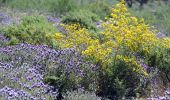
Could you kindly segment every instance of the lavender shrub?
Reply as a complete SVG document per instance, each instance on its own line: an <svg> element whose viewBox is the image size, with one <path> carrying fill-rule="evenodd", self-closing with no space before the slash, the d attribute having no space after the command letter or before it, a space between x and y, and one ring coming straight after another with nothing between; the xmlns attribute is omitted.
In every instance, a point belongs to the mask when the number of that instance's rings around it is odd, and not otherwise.
<svg viewBox="0 0 170 100"><path fill-rule="evenodd" d="M12 46L0 47L0 98L6 99L13 100L13 98L17 99L21 99L30 100L30 98L33 100L41 99L42 100L53 100L58 94L58 89L54 89L54 87L50 86L49 85L44 83L44 77L47 76L53 76L57 73L63 76L67 77L68 80L76 79L81 79L80 81L74 84L69 84L78 87L83 85L79 82L82 81L87 81L91 83L96 80L91 76L95 74L90 70L94 67L92 63L86 62L85 64L85 58L80 55L76 50L75 48L70 49L58 50L52 49L47 46L41 45L20 44ZM68 88L66 89L72 88L72 86Z"/></svg>
<svg viewBox="0 0 170 100"><path fill-rule="evenodd" d="M39 99L44 100L48 100L54 98L55 98L56 92L54 95L52 91L51 91L47 93L47 92L51 87L47 85L44 84L43 79L43 75L39 73L36 69L32 68L26 64L23 64L23 65L19 67L15 67L10 64L5 64L1 63L0 70L0 75L1 81L0 88L0 98L11 100L15 99L30 100L35 100Z"/></svg>

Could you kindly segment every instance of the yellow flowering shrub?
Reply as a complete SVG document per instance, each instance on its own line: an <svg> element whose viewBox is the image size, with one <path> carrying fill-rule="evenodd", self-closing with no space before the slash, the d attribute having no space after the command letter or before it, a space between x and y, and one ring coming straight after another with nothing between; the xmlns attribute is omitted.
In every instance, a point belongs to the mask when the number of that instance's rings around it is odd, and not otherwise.
<svg viewBox="0 0 170 100"><path fill-rule="evenodd" d="M127 11L126 7L123 2L118 4L117 5L116 7L112 9L111 18L110 18L103 24L104 30L102 33L104 37L110 39L110 36L115 41L118 46L123 46L133 52L139 52L139 50L142 51L149 52L150 49L155 46L158 40L155 34L155 30L151 31L151 28L147 25L145 24L143 19L140 19L140 20L135 17L131 16L129 12Z"/></svg>
<svg viewBox="0 0 170 100"><path fill-rule="evenodd" d="M146 73L139 63L137 63L137 58L135 57L135 53L141 52L145 54L149 54L150 52L154 50L155 47L159 46L167 48L170 48L170 40L169 38L165 38L161 39L157 38L155 32L157 31L153 29L152 28L145 24L144 19L138 19L130 14L127 10L127 9L125 5L124 0L118 4L112 10L111 17L106 19L108 20L102 24L103 28L102 32L98 33L101 37L101 39L96 38L92 36L92 35L87 29L83 28L78 24L65 25L61 25L65 28L66 32L67 33L60 34L62 33L55 33L54 38L61 44L59 45L63 48L70 48L75 46L82 54L95 59L97 61L102 61L103 64L107 64L108 65L112 62L117 60L121 60L125 62L125 63L129 63L133 70L136 72L142 73L146 75ZM130 53L122 53L123 49L125 51L123 52L128 52Z"/></svg>
<svg viewBox="0 0 170 100"><path fill-rule="evenodd" d="M70 48L76 46L77 49L81 52L83 52L81 53L90 57L94 57L96 60L97 61L101 60L103 61L107 61L105 60L108 55L112 52L112 49L114 46L115 45L113 41L106 41L103 43L101 43L99 39L93 38L87 29L79 27L81 26L77 24L72 24L70 25L62 25L68 33L65 33L65 35L63 35L60 33L58 33L54 34L54 38L60 42L60 46L63 48Z"/></svg>

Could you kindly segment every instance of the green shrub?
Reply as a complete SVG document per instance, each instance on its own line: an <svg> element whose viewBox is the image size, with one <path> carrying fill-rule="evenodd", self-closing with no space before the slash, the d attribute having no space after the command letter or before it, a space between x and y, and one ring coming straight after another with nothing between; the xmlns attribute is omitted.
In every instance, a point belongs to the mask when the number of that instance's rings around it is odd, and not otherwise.
<svg viewBox="0 0 170 100"><path fill-rule="evenodd" d="M157 52L154 53L147 58L150 58L146 60L148 60L149 67L150 66L157 68L162 72L166 74L169 81L170 81L170 75L169 77L170 73L170 49L166 49L160 48L162 49L158 49Z"/></svg>
<svg viewBox="0 0 170 100"><path fill-rule="evenodd" d="M40 7L36 4L39 3L40 5L40 0L0 0L0 1L3 5L4 2L5 6L7 6L13 8L18 8L24 10L28 9L29 8L36 8Z"/></svg>
<svg viewBox="0 0 170 100"><path fill-rule="evenodd" d="M9 0L0 0L0 4L1 3L8 7L17 9L22 10L27 10L25 11L32 10L47 11L51 11L57 13L55 14L60 14L68 11L73 9L74 7L75 9L77 2L76 4L75 0L11 0L13 1Z"/></svg>
<svg viewBox="0 0 170 100"><path fill-rule="evenodd" d="M99 1L101 0L96 0L96 1L90 4L89 6L89 10L96 14L97 15L102 19L103 19L107 16L109 16L111 12L111 6L112 8L111 4L112 3L107 0L103 0Z"/></svg>
<svg viewBox="0 0 170 100"><path fill-rule="evenodd" d="M96 27L95 23L93 23L99 20L98 16L94 13L91 12L91 11L83 9L78 9L80 10L75 10L67 13L66 16L63 17L62 21L65 23L79 23L80 25L85 27L89 29L95 29Z"/></svg>
<svg viewBox="0 0 170 100"><path fill-rule="evenodd" d="M46 13L53 12L51 13L58 16L65 15L67 12L80 9L86 9L93 12L94 13L100 16L102 19L110 13L110 8L112 4L115 4L115 0L114 1L108 0L101 0L103 1L97 0L11 0L0 0L0 2L1 4L10 8L14 8L20 10L28 11L37 10L41 12L48 12Z"/></svg>
<svg viewBox="0 0 170 100"><path fill-rule="evenodd" d="M54 33L57 32L56 28L53 27L52 23L50 23L42 16L27 16L22 19L20 24L19 25L15 25L11 26L8 27L3 30L5 34L6 37L10 39L9 45L17 44L18 43L25 42L33 44L46 44L50 46L57 45L52 41L54 40L50 39L49 35Z"/></svg>
<svg viewBox="0 0 170 100"><path fill-rule="evenodd" d="M107 68L105 73L100 73L98 77L100 77L98 81L99 87L97 93L100 96L115 100L120 100L124 97L136 97L136 93L138 93L139 89L140 81L140 77L129 67L132 66L127 64L123 61L121 61L117 60L115 64L113 61L114 64L107 67Z"/></svg>
<svg viewBox="0 0 170 100"><path fill-rule="evenodd" d="M161 56L157 59L159 59L157 62L157 64L160 70L164 71L162 72L168 72L166 73L170 72L170 49L165 49L165 50L161 52ZM158 61L159 61L159 62L158 63ZM169 73L169 75L170 75L170 74Z"/></svg>
<svg viewBox="0 0 170 100"><path fill-rule="evenodd" d="M77 8L77 4L76 0L57 0L57 3L56 0L52 0L52 2L49 0L48 0L47 5L50 1L52 3L50 4L49 5L49 11L51 11L55 13L56 15L60 16L60 14L64 14Z"/></svg>

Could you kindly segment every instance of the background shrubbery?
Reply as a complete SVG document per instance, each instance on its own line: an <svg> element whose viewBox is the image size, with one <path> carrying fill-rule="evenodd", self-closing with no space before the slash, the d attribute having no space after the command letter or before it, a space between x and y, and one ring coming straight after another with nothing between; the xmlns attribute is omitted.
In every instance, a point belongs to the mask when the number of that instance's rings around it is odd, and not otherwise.
<svg viewBox="0 0 170 100"><path fill-rule="evenodd" d="M107 14L108 14L110 2L109 1L111 0L106 0L102 1L98 0L85 0L87 1L81 0L35 0L17 0L2 0L0 1L2 4L0 5L4 6L3 5L7 6L11 8L23 10L33 10L44 11L48 11L59 16L61 16L61 14L64 14L68 12L76 9L80 9L84 8L90 10L94 12L98 15L102 17L103 17ZM90 8L89 6L90 3Z"/></svg>
<svg viewBox="0 0 170 100"><path fill-rule="evenodd" d="M53 23L48 22L48 21L45 17L41 16L28 16L26 17L25 17L21 19L21 23L18 25L13 25L3 29L3 33L4 32L6 37L10 39L9 44L12 45L25 42L32 44L45 44L51 46L55 46L53 45L57 46L56 45L53 41L49 36L49 35L54 33L58 31L57 30L52 24Z"/></svg>
<svg viewBox="0 0 170 100"><path fill-rule="evenodd" d="M96 25L95 22L99 21L99 19L98 15L97 15L89 10L81 9L80 10L76 10L68 12L62 19L63 22L69 24L78 23L83 27L85 27L89 29L95 30L96 29Z"/></svg>
<svg viewBox="0 0 170 100"><path fill-rule="evenodd" d="M58 16L62 17L61 16L71 12L78 9L85 9L96 14L99 18L103 19L107 16L108 16L110 12L110 7L111 9L112 5L118 2L117 0L91 0L85 0L87 1L81 0L67 0L69 1L61 0L30 0L32 1L28 0L1 0L1 6L7 6L10 8L18 9L26 11L36 10L42 13L47 13L51 12L52 15ZM148 0L148 3L143 5L143 8L139 7L139 3L137 2L136 1L130 9L132 12L132 13L138 17L143 17L149 24L154 25L162 32L167 34L170 32L169 29L169 6L169 1L165 2L160 0L152 1L154 0Z"/></svg>

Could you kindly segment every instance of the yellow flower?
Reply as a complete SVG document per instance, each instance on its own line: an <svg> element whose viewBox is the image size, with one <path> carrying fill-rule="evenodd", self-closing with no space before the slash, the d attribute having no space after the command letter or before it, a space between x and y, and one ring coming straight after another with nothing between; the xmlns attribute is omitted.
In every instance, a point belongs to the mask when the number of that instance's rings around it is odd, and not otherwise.
<svg viewBox="0 0 170 100"><path fill-rule="evenodd" d="M116 58L116 60L121 60L128 64L135 71L139 73L144 73L146 76L147 74L142 68L136 61L134 54L142 51L142 53L147 54L154 50L155 47L160 46L158 47L170 48L170 39L168 38L158 39L155 34L156 30L153 29L146 24L145 24L143 19L138 19L134 17L128 12L123 0L118 5L117 3L116 7L112 8L111 18L106 18L107 21L102 24L103 29L102 32L98 33L102 38L101 39L95 38L92 35L87 29L83 28L78 24L65 25L63 24L60 26L64 27L67 32L66 34L56 33L53 37L61 44L59 45L63 48L70 48L74 46L76 46L79 52L91 58L93 58L97 61L102 61L103 65L108 65L114 60L113 58ZM127 51L129 54L129 56L122 53L122 51ZM113 55L115 53L114 57L112 57Z"/></svg>

